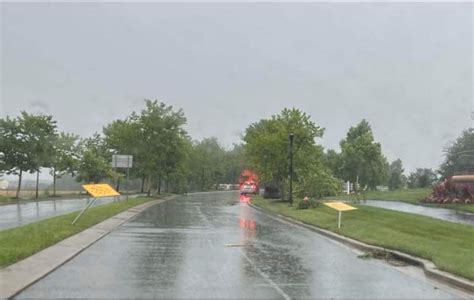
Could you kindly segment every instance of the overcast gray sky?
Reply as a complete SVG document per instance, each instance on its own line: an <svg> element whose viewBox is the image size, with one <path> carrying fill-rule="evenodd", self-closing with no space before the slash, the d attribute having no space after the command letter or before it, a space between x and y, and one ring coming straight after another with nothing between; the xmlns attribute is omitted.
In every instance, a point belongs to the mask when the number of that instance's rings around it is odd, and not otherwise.
<svg viewBox="0 0 474 300"><path fill-rule="evenodd" d="M389 160L401 158L408 172L418 167L437 167L442 160L442 148L465 128L472 126L471 113L473 109L473 5L441 3L380 3L350 4L345 3L255 4L125 3L17 4L1 3L1 117L17 115L21 110L54 115L61 130L87 136L102 129L104 124L142 108L144 98L161 100L185 111L188 121L187 129L194 140L215 135L226 147L240 141L240 136L249 124L277 113L284 107L297 107L310 114L315 122L327 130L321 142L325 147L337 149L348 128L366 117Z"/></svg>

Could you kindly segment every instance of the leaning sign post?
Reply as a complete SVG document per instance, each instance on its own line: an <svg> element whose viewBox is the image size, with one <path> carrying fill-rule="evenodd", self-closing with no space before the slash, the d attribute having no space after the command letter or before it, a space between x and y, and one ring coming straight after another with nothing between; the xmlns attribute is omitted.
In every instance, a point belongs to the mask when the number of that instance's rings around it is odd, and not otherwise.
<svg viewBox="0 0 474 300"><path fill-rule="evenodd" d="M341 202L326 202L324 204L338 211L338 228L342 227L341 226L341 224L342 212L345 211L356 210L357 208L351 206L345 203Z"/></svg>
<svg viewBox="0 0 474 300"><path fill-rule="evenodd" d="M73 221L72 224L73 226L85 212L94 202L96 198L103 197L120 196L121 195L110 186L111 185L105 184L89 184L87 185L82 185L83 188L93 197L92 199L77 216Z"/></svg>

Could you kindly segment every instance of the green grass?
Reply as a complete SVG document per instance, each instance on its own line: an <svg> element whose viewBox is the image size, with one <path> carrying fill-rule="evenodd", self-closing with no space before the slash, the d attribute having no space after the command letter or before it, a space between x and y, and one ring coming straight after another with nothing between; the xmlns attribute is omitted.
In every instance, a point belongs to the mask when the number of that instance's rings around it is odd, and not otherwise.
<svg viewBox="0 0 474 300"><path fill-rule="evenodd" d="M298 210L284 202L269 201L259 197L253 197L252 203L264 209L302 221L372 245L379 246L403 252L433 261L439 269L470 279L474 281L474 226L453 223L423 216L367 206L354 205L359 209L342 213L342 229L337 229L337 211L321 204L316 208L304 210Z"/></svg>
<svg viewBox="0 0 474 300"><path fill-rule="evenodd" d="M474 213L474 205L466 204L444 204L422 203L421 201L425 199L433 190L429 188L418 188L416 189L403 189L383 192L379 191L369 191L364 193L359 196L359 199L366 199L388 201L397 201L437 208L446 208L461 211L471 212ZM336 197L329 197L325 199L355 200L358 200L356 195L350 195L342 194Z"/></svg>
<svg viewBox="0 0 474 300"><path fill-rule="evenodd" d="M88 209L78 222L73 226L71 223L79 212L70 213L29 224L19 227L0 231L0 267L4 267L14 263L32 255L64 239L82 231L94 225L134 206L153 200L155 198L144 198L142 197L103 205Z"/></svg>

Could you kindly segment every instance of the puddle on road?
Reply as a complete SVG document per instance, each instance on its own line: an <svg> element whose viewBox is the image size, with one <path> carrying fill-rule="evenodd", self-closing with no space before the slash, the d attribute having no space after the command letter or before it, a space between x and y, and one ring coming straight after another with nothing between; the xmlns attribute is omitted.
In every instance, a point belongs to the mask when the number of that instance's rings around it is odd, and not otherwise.
<svg viewBox="0 0 474 300"><path fill-rule="evenodd" d="M382 251L372 251L370 252L366 252L362 254L357 256L359 258L365 260L373 259L382 260L391 265L399 267L409 266L412 265L403 260L397 258L388 252Z"/></svg>
<svg viewBox="0 0 474 300"><path fill-rule="evenodd" d="M228 244L223 245L226 247L246 247L251 245L252 244L240 243L230 243Z"/></svg>

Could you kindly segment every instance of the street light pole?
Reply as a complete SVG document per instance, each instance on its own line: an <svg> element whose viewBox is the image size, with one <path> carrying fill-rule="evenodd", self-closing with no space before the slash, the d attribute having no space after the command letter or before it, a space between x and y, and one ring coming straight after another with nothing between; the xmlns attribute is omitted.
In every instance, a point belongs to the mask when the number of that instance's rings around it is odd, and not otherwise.
<svg viewBox="0 0 474 300"><path fill-rule="evenodd" d="M289 195L289 199L290 207L293 203L293 146L294 134L292 133L291 132L289 136L290 144L290 167L289 172L290 178Z"/></svg>

